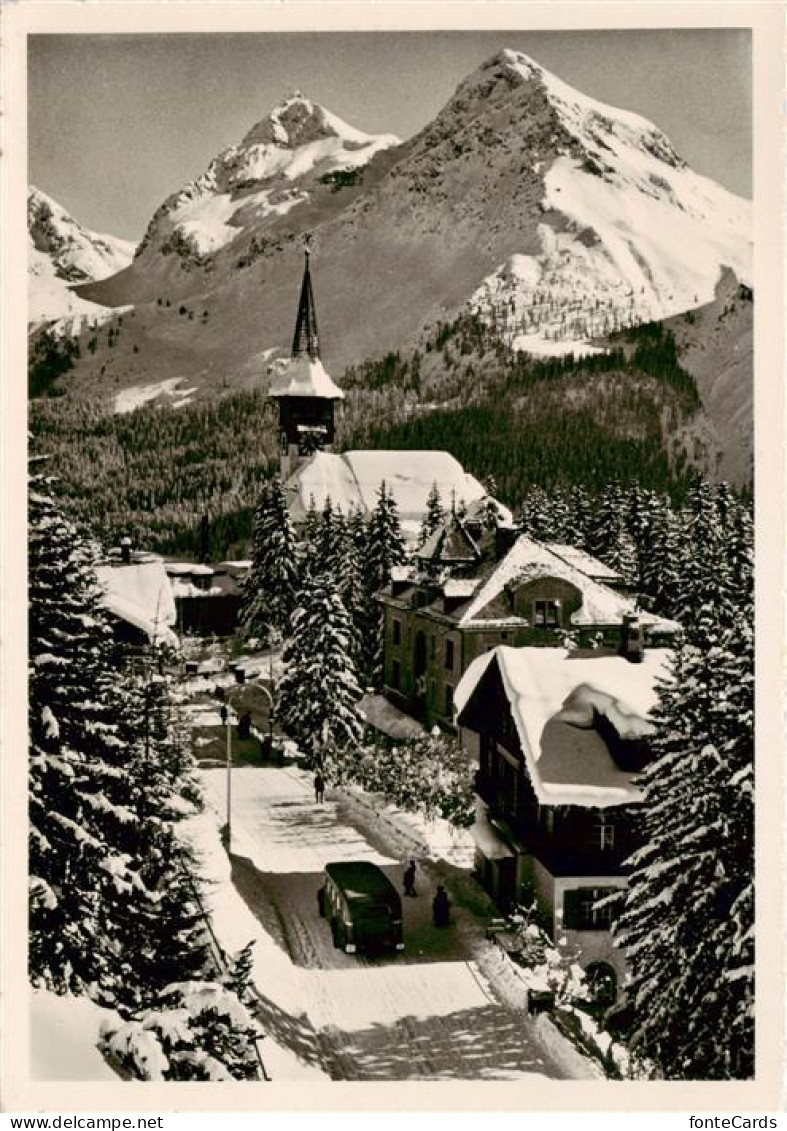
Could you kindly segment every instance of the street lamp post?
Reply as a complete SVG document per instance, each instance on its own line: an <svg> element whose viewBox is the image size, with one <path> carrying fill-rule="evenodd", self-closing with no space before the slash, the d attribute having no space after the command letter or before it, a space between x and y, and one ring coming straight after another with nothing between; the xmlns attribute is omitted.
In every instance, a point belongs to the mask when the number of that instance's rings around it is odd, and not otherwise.
<svg viewBox="0 0 787 1131"><path fill-rule="evenodd" d="M246 686L245 674L240 669L236 669L235 675L239 686L225 690L226 703L221 707L221 716L226 725L226 810L225 843L228 852L231 846L232 764L232 694ZM274 701L270 690L263 684L257 681L250 681L247 686L256 688L264 694L268 702L269 708L268 717L270 746L272 750L273 732Z"/></svg>

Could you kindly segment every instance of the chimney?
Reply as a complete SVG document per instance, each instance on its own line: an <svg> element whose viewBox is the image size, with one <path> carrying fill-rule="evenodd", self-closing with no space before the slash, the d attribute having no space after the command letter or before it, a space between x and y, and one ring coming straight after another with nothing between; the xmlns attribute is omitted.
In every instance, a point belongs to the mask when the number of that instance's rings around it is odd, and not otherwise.
<svg viewBox="0 0 787 1131"><path fill-rule="evenodd" d="M131 563L132 555L132 540L129 536L125 536L120 539L120 547L121 559L123 563L127 564Z"/></svg>
<svg viewBox="0 0 787 1131"><path fill-rule="evenodd" d="M636 614L627 614L623 617L621 629L621 641L619 653L631 663L641 663L644 658L644 634L643 627L639 618Z"/></svg>
<svg viewBox="0 0 787 1131"><path fill-rule="evenodd" d="M501 560L513 546L519 536L520 532L516 527L503 525L497 525L495 532L495 556L497 561Z"/></svg>

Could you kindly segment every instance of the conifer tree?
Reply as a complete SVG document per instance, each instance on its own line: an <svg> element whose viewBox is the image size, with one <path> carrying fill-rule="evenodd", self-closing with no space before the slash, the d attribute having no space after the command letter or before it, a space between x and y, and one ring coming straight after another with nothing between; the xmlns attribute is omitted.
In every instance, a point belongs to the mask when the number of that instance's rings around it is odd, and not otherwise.
<svg viewBox="0 0 787 1131"><path fill-rule="evenodd" d="M367 528L366 553L363 561L364 577L364 605L361 627L361 647L366 667L364 673L370 685L379 686L383 676L383 611L377 600L377 595L390 581L393 568L405 561L406 553L395 499L383 482L379 490L377 503L370 517Z"/></svg>
<svg viewBox="0 0 787 1131"><path fill-rule="evenodd" d="M95 572L96 551L60 513L47 493L49 484L40 476L32 481L29 502L30 785L29 790L30 848L30 973L32 982L60 992L82 993L101 985L109 992L119 979L115 948L116 924L106 922L106 909L116 897L129 901L145 893L137 862L124 848L136 821L125 778L118 767L126 750L118 721L128 708L112 667L112 641Z"/></svg>
<svg viewBox="0 0 787 1131"><path fill-rule="evenodd" d="M190 756L176 721L167 680L132 677L113 641L95 571L96 551L57 510L41 477L33 479L29 500L30 712L30 850L29 974L32 983L62 993L84 994L128 1017L140 1008L161 1006L170 979L198 976L208 968L208 952L193 875L194 863L175 837L175 824L199 802ZM210 1009L199 1011L199 1025L191 1026L192 1065L208 1065L216 1049L224 1050L224 1060L256 1058L246 1021L230 1008L216 1018ZM141 1057L150 1048L141 1024Z"/></svg>
<svg viewBox="0 0 787 1131"><path fill-rule="evenodd" d="M706 604L676 653L673 683L664 688L656 716L655 760L643 773L644 846L632 857L629 886L615 932L631 969L630 991L636 1019L631 1048L656 1065L660 1074L671 1079L721 1079L749 1077L753 1070L753 640L750 606L744 606L731 624L720 623L711 606Z"/></svg>
<svg viewBox="0 0 787 1131"><path fill-rule="evenodd" d="M433 532L441 527L445 519L445 511L441 499L437 483L434 481L427 497L426 510L419 534L418 547L423 546Z"/></svg>
<svg viewBox="0 0 787 1131"><path fill-rule="evenodd" d="M377 493L377 502L370 516L367 529L367 575L370 587L376 592L390 582L392 568L405 562L406 554L396 500L383 481Z"/></svg>
<svg viewBox="0 0 787 1131"><path fill-rule="evenodd" d="M357 707L362 694L354 661L353 628L334 581L326 574L305 580L292 620L292 634L285 643L283 655L285 670L279 686L278 716L284 728L317 763L323 752L330 744L340 747L361 740L363 723Z"/></svg>
<svg viewBox="0 0 787 1131"><path fill-rule="evenodd" d="M281 480L277 477L264 487L255 515L252 564L244 586L244 600L241 616L242 623L248 632L267 640L271 627L286 632L295 601L299 580L299 557L297 541Z"/></svg>

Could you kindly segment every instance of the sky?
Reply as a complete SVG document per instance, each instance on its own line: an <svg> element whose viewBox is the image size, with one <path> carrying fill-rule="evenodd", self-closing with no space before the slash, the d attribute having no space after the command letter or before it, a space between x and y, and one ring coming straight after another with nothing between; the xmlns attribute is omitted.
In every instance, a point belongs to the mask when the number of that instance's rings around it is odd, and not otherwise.
<svg viewBox="0 0 787 1131"><path fill-rule="evenodd" d="M583 93L643 115L661 127L690 166L743 196L751 196L751 43L747 29L661 29L628 31L401 32L106 35L34 35L28 41L28 154L30 182L49 194L89 228L134 240L140 239L153 213L166 197L200 174L219 151L236 142L280 101L297 89L364 131L412 136L436 115L462 79L503 46L523 51Z"/></svg>

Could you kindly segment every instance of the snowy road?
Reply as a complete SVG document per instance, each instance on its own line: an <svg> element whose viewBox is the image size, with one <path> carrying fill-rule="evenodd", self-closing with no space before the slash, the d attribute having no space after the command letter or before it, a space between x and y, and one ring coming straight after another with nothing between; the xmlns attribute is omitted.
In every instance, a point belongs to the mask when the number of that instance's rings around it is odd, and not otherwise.
<svg viewBox="0 0 787 1131"><path fill-rule="evenodd" d="M404 900L405 953L371 959L334 950L327 924L318 914L316 896L325 862L364 858L379 863L400 889L404 859L395 859L382 831L365 821L351 801L329 792L324 805L315 805L308 777L295 769L243 767L233 771L231 882L216 883L212 901L217 933L228 950L257 938L255 976L263 1002L260 1017L272 1039L292 1052L275 1077L301 1076L308 1067L336 1079L509 1079L533 1076L560 1078L578 1075L577 1065L558 1048L546 1049L542 1027L516 1006L493 974L495 962L477 960L491 949L483 939L483 918L490 911L482 893L474 894L464 872L432 860L419 870L417 899ZM447 884L454 900L454 924L439 932L431 923L431 895L438 880ZM224 817L225 778L221 770L203 771L214 830ZM223 867L214 852L213 865Z"/></svg>

